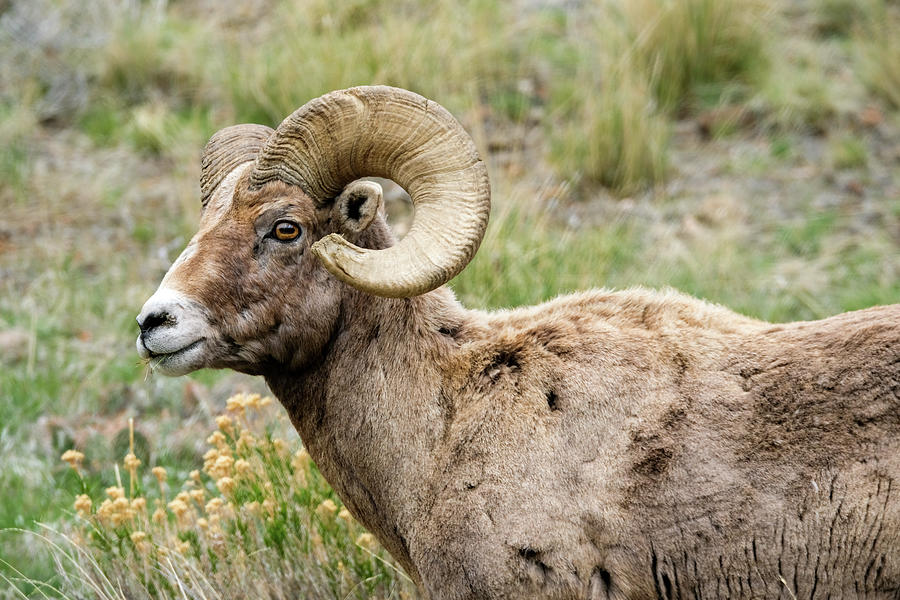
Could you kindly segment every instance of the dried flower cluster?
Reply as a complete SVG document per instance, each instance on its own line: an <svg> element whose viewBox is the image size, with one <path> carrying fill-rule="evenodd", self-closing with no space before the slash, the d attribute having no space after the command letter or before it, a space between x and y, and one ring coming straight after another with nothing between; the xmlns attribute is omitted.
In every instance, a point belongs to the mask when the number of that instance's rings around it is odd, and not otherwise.
<svg viewBox="0 0 900 600"><path fill-rule="evenodd" d="M335 597L405 596L410 587L371 534L365 532L327 486L304 448L291 451L291 443L263 432L271 397L239 394L227 399L226 412L215 419L216 428L206 440L210 447L203 457L203 468L191 471L178 492L171 494L169 472L160 465L150 469L144 495L133 492L142 485L141 461L131 446L122 463L129 476L128 488L119 483L106 489L103 500L80 494L73 503L78 517L74 537L100 561L111 561L145 574L142 580L148 589L162 589L173 585L164 561L176 558L188 562L191 570L204 574L203 585L231 578L242 569L285 578L285 586L296 586L296 579L315 581L319 592L324 580ZM61 458L81 474L84 454L70 449Z"/></svg>

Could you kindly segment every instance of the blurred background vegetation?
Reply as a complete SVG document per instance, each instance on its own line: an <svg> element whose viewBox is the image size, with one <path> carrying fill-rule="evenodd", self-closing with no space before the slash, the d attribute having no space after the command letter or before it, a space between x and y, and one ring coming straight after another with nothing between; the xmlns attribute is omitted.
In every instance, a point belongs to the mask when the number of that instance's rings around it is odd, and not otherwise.
<svg viewBox="0 0 900 600"><path fill-rule="evenodd" d="M0 576L60 583L45 544L18 530L71 521L73 495L114 485L113 464L128 452L127 417L137 417L135 452L147 464L162 464L180 481L199 465L212 419L233 390L264 392L260 380L207 371L176 380L147 377L133 350L134 316L193 232L198 218L199 152L214 130L242 121L274 125L307 100L333 89L373 83L406 87L446 105L472 134L489 165L494 195L493 221L477 258L451 285L468 307L491 308L534 303L583 287L672 286L756 317L773 320L810 319L900 299L900 2L893 0L254 0L0 0L0 530ZM57 459L71 446L87 453L82 479ZM387 205L401 233L410 207L394 192ZM0 580L0 597L19 597L13 584Z"/></svg>

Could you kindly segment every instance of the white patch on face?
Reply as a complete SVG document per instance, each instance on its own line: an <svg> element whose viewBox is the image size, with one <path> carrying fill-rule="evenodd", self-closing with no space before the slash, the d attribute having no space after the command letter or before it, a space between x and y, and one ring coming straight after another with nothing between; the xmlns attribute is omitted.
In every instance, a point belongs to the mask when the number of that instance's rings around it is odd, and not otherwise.
<svg viewBox="0 0 900 600"><path fill-rule="evenodd" d="M197 245L197 237L194 237L188 244L179 256L173 263L165 275L160 285L160 289L165 288L171 275L175 272L177 268L189 258L196 253Z"/></svg>
<svg viewBox="0 0 900 600"><path fill-rule="evenodd" d="M206 341L213 338L213 332L207 322L203 306L169 285L174 274L197 250L202 231L207 230L223 219L231 206L237 183L246 171L253 165L253 161L248 161L233 169L218 186L207 204L201 219L201 232L195 235L167 272L158 290L147 300L137 319L143 330L136 343L138 353L143 358L149 360L152 368L166 375L176 376L204 367L204 357L208 350Z"/></svg>
<svg viewBox="0 0 900 600"><path fill-rule="evenodd" d="M144 305L137 319L143 330L136 342L137 351L142 358L149 360L152 368L166 375L175 376L184 374L203 367L207 340L211 338L213 332L206 320L203 307L180 292L166 287L164 283Z"/></svg>

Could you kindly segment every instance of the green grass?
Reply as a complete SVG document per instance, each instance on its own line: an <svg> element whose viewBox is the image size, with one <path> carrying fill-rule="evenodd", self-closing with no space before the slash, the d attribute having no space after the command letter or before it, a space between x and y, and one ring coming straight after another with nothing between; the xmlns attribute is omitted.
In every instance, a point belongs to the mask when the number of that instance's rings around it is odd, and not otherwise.
<svg viewBox="0 0 900 600"><path fill-rule="evenodd" d="M19 265L23 272L45 273L26 282L6 281L0 291L0 330L19 328L29 335L28 349L22 357L3 362L0 374L0 420L4 425L0 434L6 465L20 465L0 471L0 527L31 527L33 522L54 522L71 504L71 495L78 487L65 471L47 466L55 463L50 459L75 442L94 447L109 448L110 438L96 430L97 416L130 413L161 417L166 413L178 415L184 382L161 380L144 381L144 370L135 357L129 339L135 336L133 317L146 291L134 285L131 258L114 255L105 259L102 270L69 254L58 259ZM52 571L47 563L35 559L30 546L12 550L25 541L6 534L1 558L32 556L18 563L30 576L45 579Z"/></svg>
<svg viewBox="0 0 900 600"><path fill-rule="evenodd" d="M765 78L769 68L768 41L765 28L770 13L765 2L696 0L676 1L643 0L636 2L600 2L586 24L565 23L556 45L571 45L571 50L558 49L550 54L561 83L551 94L548 124L551 158L561 173L601 185L624 195L664 181L666 175L671 116L699 107L731 102L748 95L750 87Z"/></svg>
<svg viewBox="0 0 900 600"><path fill-rule="evenodd" d="M823 244L834 231L839 216L833 210L810 215L801 222L780 225L777 230L777 240L786 252L798 256L804 256L820 254L823 248Z"/></svg>
<svg viewBox="0 0 900 600"><path fill-rule="evenodd" d="M836 169L857 169L864 168L868 162L868 151L864 140L854 135L845 134L831 142L830 149L832 163Z"/></svg>
<svg viewBox="0 0 900 600"><path fill-rule="evenodd" d="M409 88L428 97L441 97L448 108L461 113L486 99L506 113L517 113L516 72L508 69L521 57L518 36L527 37L527 31L517 31L509 25L514 16L506 3L495 0L467 0L461 3L442 0L426 4L402 1L389 10L390 3L374 1L344 3L336 9L329 3L310 1L306 10L299 10L291 3L278 3L274 17L283 27L256 46L236 45L225 39L218 68L238 120L276 124L298 106L298 100L315 97L333 89L366 84L385 84Z"/></svg>
<svg viewBox="0 0 900 600"><path fill-rule="evenodd" d="M765 113L765 122L782 130L806 129L821 133L835 128L835 120L840 122L856 116L865 104L882 103L895 112L900 106L900 45L895 34L900 24L900 7L888 0L819 0L813 3L811 15L800 15L801 24L810 20L817 35L809 35L797 22L776 24L780 34L771 44L770 53L778 57L757 91L753 103ZM857 156L850 162L859 162L859 152L852 152Z"/></svg>
<svg viewBox="0 0 900 600"><path fill-rule="evenodd" d="M557 112L575 117L553 127L550 142L551 158L561 171L625 194L631 193L664 180L667 167L667 149L671 126L667 119L657 111L650 98L647 84L633 75L628 65L623 65L620 69L605 71L606 80L598 82L596 92L586 96L572 96L568 106L561 104ZM577 78L588 73L576 73Z"/></svg>
<svg viewBox="0 0 900 600"><path fill-rule="evenodd" d="M859 68L864 82L872 92L891 108L900 110L900 40L896 34L900 25L900 7L888 0L872 0L871 7L862 26L857 28L856 45Z"/></svg>
<svg viewBox="0 0 900 600"><path fill-rule="evenodd" d="M838 104L835 81L820 76L828 67L821 43L805 38L798 39L788 34L776 44L779 60L774 61L767 75L761 83L751 104L760 108L764 115L764 121L780 131L810 130L818 133L827 130L837 116Z"/></svg>
<svg viewBox="0 0 900 600"><path fill-rule="evenodd" d="M883 258L897 243L886 230L866 240L851 237L854 215L831 211L811 214L792 223L773 224L758 230L726 226L711 227L686 238L673 227L661 234L637 223L617 221L579 230L560 229L548 215L527 216L513 210L496 216L474 261L451 285L462 300L473 307L501 308L538 303L564 293L594 287L621 289L639 285L652 288L671 287L726 306L745 315L776 322L822 318L836 313L900 300L900 266ZM792 257L805 258L803 268Z"/></svg>
<svg viewBox="0 0 900 600"><path fill-rule="evenodd" d="M109 103L97 102L78 117L77 126L97 144L101 146L110 145L115 142L125 129L125 118L123 111Z"/></svg>
<svg viewBox="0 0 900 600"><path fill-rule="evenodd" d="M583 232L559 230L547 215L528 216L511 208L494 216L482 245L472 263L452 282L452 286L464 304L474 307L505 308L539 303L564 293L592 287L602 287L615 276L615 272L630 261L638 253L640 245L636 230L625 223Z"/></svg>
<svg viewBox="0 0 900 600"><path fill-rule="evenodd" d="M634 64L649 76L655 98L666 110L677 110L693 100L705 100L714 104L731 89L756 84L765 74L769 64L767 30L771 7L763 0L715 0L639 0L625 3L624 11L633 39Z"/></svg>
<svg viewBox="0 0 900 600"><path fill-rule="evenodd" d="M15 112L4 114L1 126L26 157L16 164L20 178L4 178L0 190L4 214L0 235L0 333L15 331L22 340L17 348L0 350L0 443L5 461L0 477L0 527L34 527L34 522L55 522L71 504L71 494L78 488L54 458L70 443L106 451L94 453L100 457L111 453L110 441L123 426L122 414L138 414L158 423L181 423L196 411L198 401L184 380L148 379L133 349L136 313L194 229L198 208L193 181L180 186L170 180L179 167L167 165L168 181L145 181L144 188L134 183L148 163L128 150L95 150L87 140L76 137L51 146L27 107L20 105ZM54 568L29 537L3 533L1 558L13 561L31 577L47 580ZM172 436L160 452L194 456L191 438ZM193 375L204 388L214 388L224 373ZM192 155L201 142L193 141Z"/></svg>
<svg viewBox="0 0 900 600"><path fill-rule="evenodd" d="M26 143L28 133L36 124L35 114L26 106L19 104L0 102L0 139L3 143L0 147L0 181L4 182L0 190L0 202L7 203L12 203L22 196L27 188L27 175L29 168L29 159Z"/></svg>
<svg viewBox="0 0 900 600"><path fill-rule="evenodd" d="M826 36L846 37L853 33L855 27L868 17L868 13L872 8L874 2L870 0L815 0L814 5L815 28L819 34Z"/></svg>
<svg viewBox="0 0 900 600"><path fill-rule="evenodd" d="M102 58L96 68L97 86L112 98L130 105L146 103L164 97L167 102L183 105L198 100L202 90L202 71L199 66L210 60L200 39L209 32L200 23L177 17L171 10L159 10L165 4L144 4L117 14L119 19L111 25L111 35L102 52Z"/></svg>

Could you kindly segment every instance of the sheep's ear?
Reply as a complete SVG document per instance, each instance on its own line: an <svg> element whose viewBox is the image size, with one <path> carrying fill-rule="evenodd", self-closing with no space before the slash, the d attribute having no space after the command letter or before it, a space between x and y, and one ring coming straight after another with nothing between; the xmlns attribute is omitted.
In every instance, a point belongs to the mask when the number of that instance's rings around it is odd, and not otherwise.
<svg viewBox="0 0 900 600"><path fill-rule="evenodd" d="M351 234L360 233L370 225L383 206L383 194L381 186L377 182L365 181L356 181L347 185L335 201L334 211L342 232Z"/></svg>

